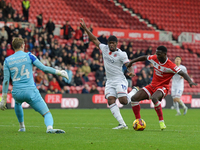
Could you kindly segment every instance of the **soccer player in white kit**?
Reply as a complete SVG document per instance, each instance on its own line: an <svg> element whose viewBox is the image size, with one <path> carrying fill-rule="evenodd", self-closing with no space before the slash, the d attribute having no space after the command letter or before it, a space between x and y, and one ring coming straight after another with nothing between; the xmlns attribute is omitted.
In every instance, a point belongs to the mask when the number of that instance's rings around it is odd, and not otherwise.
<svg viewBox="0 0 200 150"><path fill-rule="evenodd" d="M117 98L118 98L121 104L126 105L130 103L131 101L131 97L138 91L135 87L128 95L127 93L128 83L126 79L122 70L122 68L123 64L128 65L129 61L128 57L126 53L117 48L117 38L114 36L110 36L108 39L108 45L102 44L87 28L83 19L81 19L81 26L87 33L92 42L101 49L103 56L104 64L106 72L106 76L107 80L105 88L105 96L108 101L108 104L112 114L116 118L119 123L119 125L112 129L128 129L128 127L124 121L122 117L119 109L116 103L115 102ZM134 76L134 73L132 71L128 74L131 76ZM129 69L133 71L133 68Z"/></svg>
<svg viewBox="0 0 200 150"><path fill-rule="evenodd" d="M175 108L177 112L176 116L182 115L181 114L179 107L179 104L183 107L184 111L184 115L186 114L188 109L187 107L180 98L181 98L184 88L184 78L177 74L175 74L172 78L172 82L171 93L173 100L174 104L174 108ZM181 65L181 58L180 56L176 56L175 59L175 63L183 72L187 73L187 70L185 66Z"/></svg>

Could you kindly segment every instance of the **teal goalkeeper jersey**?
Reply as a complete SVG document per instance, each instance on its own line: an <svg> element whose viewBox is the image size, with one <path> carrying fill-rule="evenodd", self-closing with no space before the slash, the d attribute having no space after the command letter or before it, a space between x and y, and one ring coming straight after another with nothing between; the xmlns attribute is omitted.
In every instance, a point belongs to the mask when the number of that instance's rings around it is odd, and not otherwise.
<svg viewBox="0 0 200 150"><path fill-rule="evenodd" d="M30 53L31 52L26 53L22 51L17 51L19 52L16 52L12 55L6 58L4 62L4 76L3 89L3 93L7 93L8 89L8 84L6 84L5 85L6 81L9 83L10 76L11 77L13 85L13 90L22 89L29 89L37 87L35 85L35 84L32 72L32 64L33 64L40 69L45 72L49 72L50 73L55 74L55 69L50 67L45 66L38 60L36 56Z"/></svg>

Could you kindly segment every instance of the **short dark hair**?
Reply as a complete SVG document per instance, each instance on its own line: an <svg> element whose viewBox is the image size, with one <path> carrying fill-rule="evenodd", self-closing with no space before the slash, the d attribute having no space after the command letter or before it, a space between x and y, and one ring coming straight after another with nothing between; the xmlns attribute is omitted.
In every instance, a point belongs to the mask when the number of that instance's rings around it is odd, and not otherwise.
<svg viewBox="0 0 200 150"><path fill-rule="evenodd" d="M167 53L167 48L164 46L161 46L157 47L157 50L161 50L162 52Z"/></svg>
<svg viewBox="0 0 200 150"><path fill-rule="evenodd" d="M181 60L183 59L179 56L176 56L175 59L178 58L182 59Z"/></svg>
<svg viewBox="0 0 200 150"><path fill-rule="evenodd" d="M112 35L108 38L108 42L112 41L117 42L118 42L118 40L116 36Z"/></svg>

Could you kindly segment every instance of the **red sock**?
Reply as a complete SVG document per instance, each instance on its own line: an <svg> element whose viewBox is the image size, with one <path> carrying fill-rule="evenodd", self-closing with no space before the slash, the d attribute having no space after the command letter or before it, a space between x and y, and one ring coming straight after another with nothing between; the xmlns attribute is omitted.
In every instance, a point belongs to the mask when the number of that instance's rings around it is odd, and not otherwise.
<svg viewBox="0 0 200 150"><path fill-rule="evenodd" d="M135 115L136 120L137 119L141 119L140 112L140 105L134 105L136 106L132 106L132 109Z"/></svg>
<svg viewBox="0 0 200 150"><path fill-rule="evenodd" d="M154 108L157 113L159 120L159 121L164 120L163 118L163 114L161 104L161 102L158 106L154 107ZM155 104L156 105L158 102Z"/></svg>

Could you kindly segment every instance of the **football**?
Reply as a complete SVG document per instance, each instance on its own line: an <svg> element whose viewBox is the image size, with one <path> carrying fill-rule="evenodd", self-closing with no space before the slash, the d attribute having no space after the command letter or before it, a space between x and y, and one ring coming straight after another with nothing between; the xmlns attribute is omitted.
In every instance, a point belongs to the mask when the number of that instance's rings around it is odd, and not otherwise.
<svg viewBox="0 0 200 150"><path fill-rule="evenodd" d="M135 121L134 119L133 125L133 129L137 131L143 131L146 127L146 122L142 119L136 119Z"/></svg>

